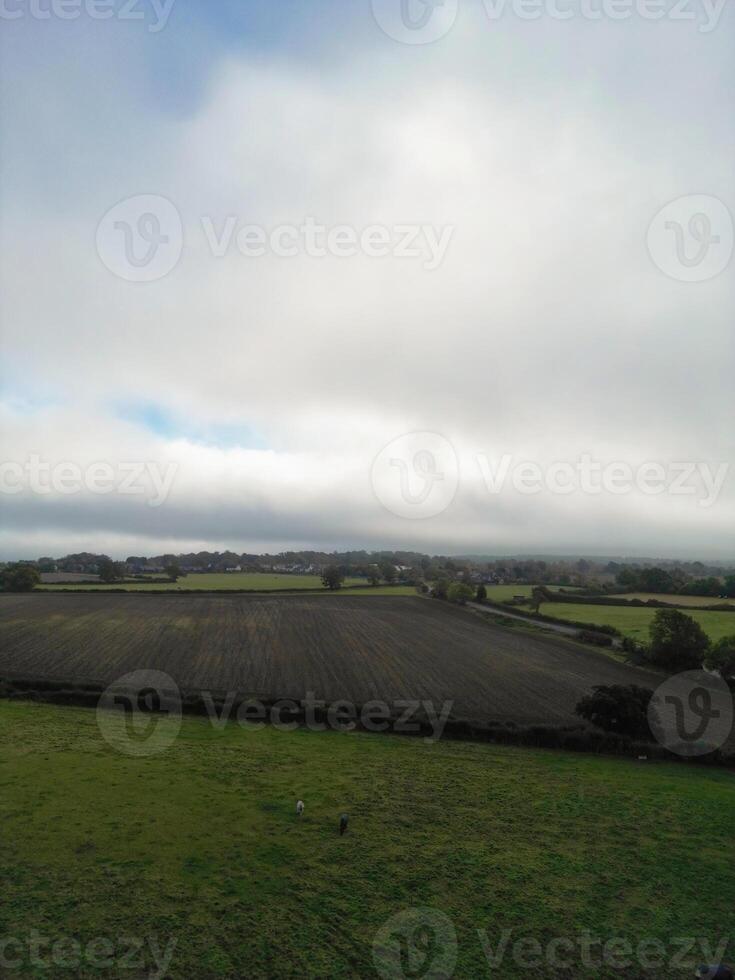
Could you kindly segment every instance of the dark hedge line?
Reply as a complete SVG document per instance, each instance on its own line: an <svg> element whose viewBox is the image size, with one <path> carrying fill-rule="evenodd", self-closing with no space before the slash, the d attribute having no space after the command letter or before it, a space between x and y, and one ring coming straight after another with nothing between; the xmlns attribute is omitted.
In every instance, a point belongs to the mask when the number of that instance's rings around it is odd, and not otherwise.
<svg viewBox="0 0 735 980"><path fill-rule="evenodd" d="M553 594L553 602L576 604L582 604L616 606L629 606L659 608L676 608L687 611L693 609L708 611L720 611L735 612L735 604L728 605L721 602L694 606L678 603L674 594L670 596L671 601L631 599L601 595L582 594L578 595L558 592Z"/></svg>
<svg viewBox="0 0 735 980"><path fill-rule="evenodd" d="M98 594L106 595L114 594L157 595L200 595L205 594L222 595L245 594L249 595L308 594L317 594L328 593L333 590L318 587L303 589L286 588L270 589L214 589L210 588L190 589L135 589L118 587L100 588L47 587L33 591L38 594L51 593ZM375 587L368 585L349 585L341 587L340 591L370 591Z"/></svg>
<svg viewBox="0 0 735 980"><path fill-rule="evenodd" d="M656 743L634 741L626 737L580 725L557 726L547 725L520 725L510 722L489 721L485 722L459 718L449 718L441 737L460 740L621 756L638 759L674 761L735 769L735 756L718 750L702 757L687 759L673 753ZM29 678L25 679L0 680L0 697L10 700L24 700L72 706L97 707L103 689L101 685L87 684L71 685L67 683ZM228 706L233 720L240 705L259 701L270 715L278 705L278 719L279 723L303 725L307 719L303 703L291 698L262 698L251 695L241 697ZM205 716L214 708L219 718L227 706L225 699L213 696L209 704L198 694L184 693L182 697L182 711L186 714ZM427 718L417 714L410 720L415 729L410 731L398 726L398 718L387 720L386 732L430 739L434 732ZM312 707L311 714L318 724L328 724L328 707ZM355 705L356 714L361 714L362 706ZM356 728L369 731L357 721Z"/></svg>

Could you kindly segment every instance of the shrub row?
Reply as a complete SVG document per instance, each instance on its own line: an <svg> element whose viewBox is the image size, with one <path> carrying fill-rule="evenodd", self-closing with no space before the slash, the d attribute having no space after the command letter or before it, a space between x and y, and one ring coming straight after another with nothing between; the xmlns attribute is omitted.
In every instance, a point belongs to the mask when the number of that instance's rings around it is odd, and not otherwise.
<svg viewBox="0 0 735 980"><path fill-rule="evenodd" d="M611 606L627 606L657 608L676 608L687 611L693 608L706 611L722 611L735 612L735 604L715 603L693 607L676 602L676 595L670 595L671 602L653 599L643 600L637 598L628 599L618 596L614 597L602 595L584 594L576 594L557 592L553 594L553 601L561 603L600 605Z"/></svg>
<svg viewBox="0 0 735 980"><path fill-rule="evenodd" d="M582 725L555 726L549 725L520 725L510 722L489 721L485 722L460 718L449 718L443 732L443 737L461 740L488 742L498 744L582 752L661 760L691 762L699 764L735 768L735 755L724 753L720 750L698 758L686 759L674 754L656 743L639 742L618 734L602 731ZM96 708L103 689L100 685L86 684L70 685L66 683L27 678L0 681L0 698L23 700ZM257 698L269 714L283 699L293 703L288 708L281 705L278 716L282 723L295 722L302 725L305 721L304 705L289 698ZM214 697L209 705L198 694L186 693L182 698L182 711L188 714L207 715L213 703L219 717L225 705L225 700ZM430 738L434 732L428 720L417 715L410 720L418 726L416 731L395 730L396 718L388 722L388 732ZM328 708L314 707L311 714L320 725L328 722ZM253 696L245 696L231 705L230 717L234 718L240 704L253 700ZM361 707L356 705L356 713L360 715Z"/></svg>

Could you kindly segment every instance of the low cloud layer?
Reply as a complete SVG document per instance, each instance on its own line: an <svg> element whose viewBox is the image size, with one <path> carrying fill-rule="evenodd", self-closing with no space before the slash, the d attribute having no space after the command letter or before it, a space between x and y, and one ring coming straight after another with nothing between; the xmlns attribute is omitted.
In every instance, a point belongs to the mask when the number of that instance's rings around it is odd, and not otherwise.
<svg viewBox="0 0 735 980"><path fill-rule="evenodd" d="M185 3L155 38L130 33L134 25L10 23L2 122L9 146L3 165L3 460L23 465L34 455L50 463L176 466L176 476L159 507L145 494L21 490L4 493L0 553L6 558L87 548L116 554L224 546L254 551L283 547L412 546L431 551L574 551L734 557L735 495L731 473L708 491L707 475L733 460L733 290L730 270L702 282L684 282L661 271L647 249L648 226L666 202L688 195L709 194L733 208L732 158L727 133L727 16L705 37L685 23L501 23L480 33L464 15L445 39L416 50L387 38L366 18L326 38L310 62L305 39L297 57L287 56L295 25L284 25L284 47L255 35L244 48L216 41L185 98L175 99L177 60L195 40L184 35ZM116 203L141 194L165 197L181 216L182 252L169 273L153 282L132 282L115 274L98 252L100 220ZM457 454L458 492L439 513L419 519L392 514L374 487L374 460L385 446L411 432L440 433ZM521 493L511 483L489 494L481 460L534 463L546 475L553 464L576 465L588 453L603 466L661 464L669 481L662 492L629 491ZM250 254L240 244L309 222L325 229L317 249L300 237L294 254ZM409 229L452 230L429 268L423 255L396 254L395 241ZM338 253L372 226L384 230L389 254ZM691 493L671 493L675 463L692 465ZM421 493L421 466L409 456L409 498ZM48 57L63 40L84 59Z"/></svg>

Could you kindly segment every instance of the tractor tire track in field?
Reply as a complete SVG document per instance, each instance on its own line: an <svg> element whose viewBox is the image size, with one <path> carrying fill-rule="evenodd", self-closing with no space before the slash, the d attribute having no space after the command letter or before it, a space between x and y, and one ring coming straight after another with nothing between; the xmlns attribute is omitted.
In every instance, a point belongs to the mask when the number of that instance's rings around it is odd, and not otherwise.
<svg viewBox="0 0 735 980"><path fill-rule="evenodd" d="M282 596L204 596L36 593L0 596L0 677L108 684L129 671L150 667L170 674L184 692L231 691L271 698L304 698L308 692L329 702L344 698L358 705L377 698L390 703L402 699L431 700L438 708L445 699L454 701L453 716L479 721L515 722L521 724L563 724L575 720L574 705L594 684L633 683L656 688L662 677L559 638L524 634L479 620L473 613L420 597Z"/></svg>

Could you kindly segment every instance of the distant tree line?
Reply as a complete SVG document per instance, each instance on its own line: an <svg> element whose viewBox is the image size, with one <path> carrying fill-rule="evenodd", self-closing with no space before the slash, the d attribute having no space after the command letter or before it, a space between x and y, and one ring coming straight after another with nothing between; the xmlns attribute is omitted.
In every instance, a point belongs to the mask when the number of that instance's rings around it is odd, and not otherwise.
<svg viewBox="0 0 735 980"><path fill-rule="evenodd" d="M589 558L514 558L452 557L408 551L365 551L322 552L310 550L258 555L231 551L129 556L123 561L115 561L108 555L83 552L56 558L46 557L15 563L33 568L40 573L69 572L100 577L102 581L112 584L133 576L158 575L171 582L186 574L236 572L323 575L328 568L339 567L342 578L360 578L372 585L397 583L422 587L429 584L443 593L453 583L460 583L476 590L480 585L511 584L560 586L595 595L623 592L640 592L735 597L735 568L694 562L645 561L623 562Z"/></svg>

